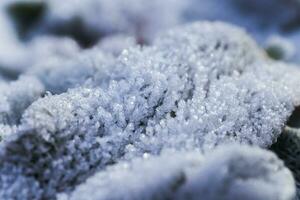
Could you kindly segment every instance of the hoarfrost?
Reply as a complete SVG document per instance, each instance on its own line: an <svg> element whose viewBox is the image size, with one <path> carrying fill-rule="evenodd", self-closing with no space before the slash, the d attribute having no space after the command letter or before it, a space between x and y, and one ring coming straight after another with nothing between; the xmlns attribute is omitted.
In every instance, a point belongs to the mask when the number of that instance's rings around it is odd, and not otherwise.
<svg viewBox="0 0 300 200"><path fill-rule="evenodd" d="M15 185L14 180L24 177L37 182L42 189L41 198L52 198L57 193L71 190L95 172L122 160L128 160L145 154L158 155L167 148L177 151L201 150L206 151L218 145L236 142L243 144L251 144L267 148L277 139L285 122L299 102L300 98L297 78L300 73L291 66L270 61L243 31L233 26L220 23L199 22L174 29L160 36L151 47L134 47L124 51L121 56L114 61L108 73L95 73L86 86L72 89L60 95L49 95L33 103L23 115L19 129L2 143L0 149L0 170L10 170L11 182L6 182L5 174L0 180L6 184ZM285 69L278 72L277 65ZM4 195L10 195L3 190ZM273 195L272 192L265 195Z"/></svg>

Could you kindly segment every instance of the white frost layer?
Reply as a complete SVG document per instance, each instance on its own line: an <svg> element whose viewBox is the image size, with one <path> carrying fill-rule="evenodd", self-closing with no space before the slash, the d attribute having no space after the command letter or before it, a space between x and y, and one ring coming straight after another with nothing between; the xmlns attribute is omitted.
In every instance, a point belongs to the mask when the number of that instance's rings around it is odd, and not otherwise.
<svg viewBox="0 0 300 200"><path fill-rule="evenodd" d="M86 87L72 89L60 95L50 95L35 102L25 111L21 121L21 130L2 143L0 150L0 170L10 170L10 176L15 177L6 182L5 174L1 173L0 180L7 185L14 185L19 178L27 177L29 181L35 181L40 184L43 198L51 198L58 192L69 190L84 181L93 173L121 160L129 160L145 153L157 155L165 149L172 149L176 151L202 150L206 151L219 145L233 142L268 147L278 137L285 122L300 99L298 84L299 71L282 63L275 63L268 60L252 40L239 28L221 23L199 22L174 29L160 36L152 47L134 47L124 52L111 66L108 73L96 73ZM278 67L283 70L281 74L277 73Z"/></svg>

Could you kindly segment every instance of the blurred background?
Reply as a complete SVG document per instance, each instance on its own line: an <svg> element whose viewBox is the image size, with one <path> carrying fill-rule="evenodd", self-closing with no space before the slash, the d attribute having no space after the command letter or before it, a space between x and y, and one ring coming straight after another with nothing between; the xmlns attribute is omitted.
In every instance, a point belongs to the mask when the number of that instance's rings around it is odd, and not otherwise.
<svg viewBox="0 0 300 200"><path fill-rule="evenodd" d="M116 56L126 47L137 44L149 45L159 32L177 25L200 20L223 21L238 25L244 28L272 58L292 63L300 63L300 12L300 0L150 0L40 0L1 0L0 5L0 76L4 79L16 79L20 74L53 58L70 58L80 51L90 48L99 48Z"/></svg>

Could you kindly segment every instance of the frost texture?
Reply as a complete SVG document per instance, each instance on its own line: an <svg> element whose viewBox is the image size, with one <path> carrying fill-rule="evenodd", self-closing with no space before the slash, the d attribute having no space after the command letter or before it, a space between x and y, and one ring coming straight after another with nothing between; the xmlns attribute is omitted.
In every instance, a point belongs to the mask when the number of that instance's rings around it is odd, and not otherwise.
<svg viewBox="0 0 300 200"><path fill-rule="evenodd" d="M152 157L146 156L142 159L138 158L130 162L120 163L94 175L81 185L76 188L75 191L70 194L59 195L59 200L83 200L87 198L94 200L117 200L121 199L126 200L150 200L154 199L195 200L193 199L214 200L222 199L227 200L237 199L258 200L272 199L285 200L292 200L295 195L295 187L293 178L291 173L275 155L270 152L256 148L244 146L233 145L232 147L222 147L207 155L203 158L200 153L164 153L158 157Z"/></svg>
<svg viewBox="0 0 300 200"><path fill-rule="evenodd" d="M268 60L252 40L242 31L235 27L221 23L212 23L202 22L180 27L163 34L152 47L135 47L123 52L121 56L110 65L101 69L99 73L95 73L86 84L86 86L72 89L60 95L49 95L34 102L24 113L21 122L20 128L0 145L0 175L2 197L12 196L11 191L2 188L18 188L19 180L32 183L22 187L19 191L27 191L27 197L52 198L57 193L71 190L95 172L119 161L141 156L145 153L157 155L165 149L182 150L208 150L221 144L234 142L252 144L264 147L271 145L278 136L286 120L300 100L299 88L295 87L298 83L299 72L290 66ZM276 71L284 67L281 74Z"/></svg>

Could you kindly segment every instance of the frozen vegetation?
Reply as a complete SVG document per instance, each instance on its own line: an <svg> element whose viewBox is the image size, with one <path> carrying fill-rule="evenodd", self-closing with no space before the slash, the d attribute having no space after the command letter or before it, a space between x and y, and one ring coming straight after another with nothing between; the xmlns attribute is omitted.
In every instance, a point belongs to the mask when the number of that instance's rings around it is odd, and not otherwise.
<svg viewBox="0 0 300 200"><path fill-rule="evenodd" d="M68 0L64 1L2 0L0 6L0 61L0 199L23 200L55 199L62 200L237 200L300 200L299 130L287 126L300 105L300 77L297 25L300 14L300 4L293 0L285 3L281 0L252 1L232 0L221 1L213 0Z"/></svg>
<svg viewBox="0 0 300 200"><path fill-rule="evenodd" d="M2 161L0 165L3 198L22 198L14 195L21 195L27 198L53 198L57 192L69 191L97 171L120 161L131 160L146 154L159 156L164 150L181 151L206 151L218 145L236 142L242 144L249 144L264 147L270 146L278 137L285 122L299 101L298 80L294 77L300 74L294 67L270 61L256 45L242 30L226 24L202 22L179 27L162 34L151 47L133 47L123 52L119 57L108 62L97 48L81 54L87 59L72 58L69 67L79 70L79 74L67 74L54 66L49 68L51 73L54 73L54 81L47 81L51 76L39 76L44 83L55 83L60 86L71 87L55 80L64 80L68 76L80 83L86 78L85 85L58 95L48 94L34 102L23 114L18 128L13 130L2 143L0 157ZM289 195L283 194L282 199L290 199ZM277 71L284 67L279 75ZM263 195L275 195L271 192ZM207 198L218 199L212 196ZM18 185L23 182L28 184Z"/></svg>
<svg viewBox="0 0 300 200"><path fill-rule="evenodd" d="M71 194L60 194L58 200L83 200L87 198L94 200L117 200L121 199L128 200L175 199L173 200L199 199L199 198L208 200L223 199L229 200L234 199L260 200L271 199L293 199L295 194L294 181L291 173L273 153L253 147L232 145L231 147L221 147L213 152L203 156L199 153L191 153L173 152L163 153L160 157L155 157L144 155L144 157L136 159L130 162L123 162L116 165L96 174L74 190Z"/></svg>

